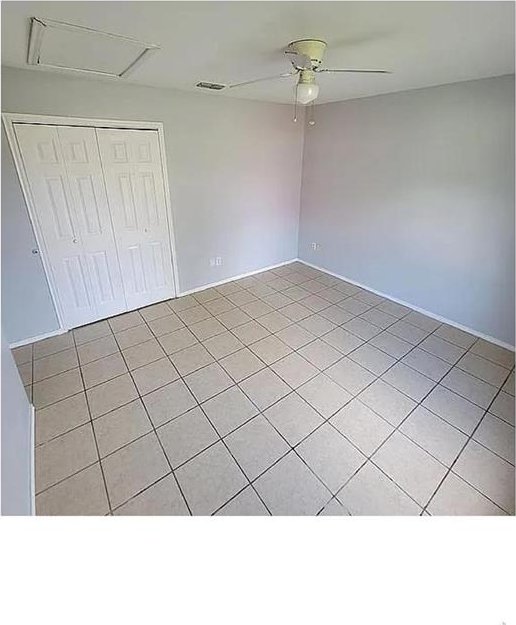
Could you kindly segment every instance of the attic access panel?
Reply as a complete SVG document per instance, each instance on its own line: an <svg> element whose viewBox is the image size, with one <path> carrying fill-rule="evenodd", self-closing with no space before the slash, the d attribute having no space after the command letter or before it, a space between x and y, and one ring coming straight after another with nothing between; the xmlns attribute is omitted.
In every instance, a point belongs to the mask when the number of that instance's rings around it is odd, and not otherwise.
<svg viewBox="0 0 516 625"><path fill-rule="evenodd" d="M91 73L121 78L126 75L152 53L159 49L158 45L145 43L134 39L88 28L46 19L32 18L29 43L28 64L51 68Z"/></svg>

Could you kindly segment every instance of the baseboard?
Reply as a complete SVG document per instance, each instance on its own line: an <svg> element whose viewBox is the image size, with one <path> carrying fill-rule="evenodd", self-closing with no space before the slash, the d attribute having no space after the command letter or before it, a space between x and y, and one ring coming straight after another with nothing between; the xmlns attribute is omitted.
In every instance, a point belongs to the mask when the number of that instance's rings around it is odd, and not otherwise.
<svg viewBox="0 0 516 625"><path fill-rule="evenodd" d="M48 338L62 334L68 331L65 329L59 329L54 331L40 335L18 341L9 344L9 348L12 349L36 342Z"/></svg>
<svg viewBox="0 0 516 625"><path fill-rule="evenodd" d="M336 273L302 259L298 258L298 261L308 266L321 271L327 274L355 285L368 291L397 303L436 320L449 325L466 332L483 339L496 345L514 352L516 347L471 328L463 325L402 300L380 291L374 289L350 278Z"/></svg>
<svg viewBox="0 0 516 625"><path fill-rule="evenodd" d="M269 266L231 277L215 282L211 283L185 291L178 292L178 297L184 296L222 285L226 283L248 277L283 266L290 264L299 260L300 259L294 258L293 259Z"/></svg>
<svg viewBox="0 0 516 625"><path fill-rule="evenodd" d="M35 410L34 405L31 404L31 411L30 438L30 486L31 508L30 512L31 516L36 516L35 489Z"/></svg>

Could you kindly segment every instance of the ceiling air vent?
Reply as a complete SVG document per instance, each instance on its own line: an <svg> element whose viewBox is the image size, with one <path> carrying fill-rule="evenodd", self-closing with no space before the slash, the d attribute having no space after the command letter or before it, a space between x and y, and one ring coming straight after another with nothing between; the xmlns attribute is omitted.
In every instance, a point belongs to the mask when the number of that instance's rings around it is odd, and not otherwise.
<svg viewBox="0 0 516 625"><path fill-rule="evenodd" d="M207 82L200 82L196 84L196 87L206 89L212 90L216 90L216 91L224 89L227 85L222 84Z"/></svg>
<svg viewBox="0 0 516 625"><path fill-rule="evenodd" d="M158 50L159 46L142 42L128 37L103 32L80 26L34 17L31 21L28 56L28 63L36 66L123 78L152 53Z"/></svg>

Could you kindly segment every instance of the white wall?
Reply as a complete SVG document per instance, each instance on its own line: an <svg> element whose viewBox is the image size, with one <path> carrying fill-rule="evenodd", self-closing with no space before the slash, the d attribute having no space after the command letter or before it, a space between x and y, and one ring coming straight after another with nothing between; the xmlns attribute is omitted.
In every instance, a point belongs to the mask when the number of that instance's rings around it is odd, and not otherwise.
<svg viewBox="0 0 516 625"><path fill-rule="evenodd" d="M1 515L26 515L31 514L31 485L32 473L31 460L32 456L31 441L31 407L12 355L2 331L1 346L1 457Z"/></svg>
<svg viewBox="0 0 516 625"><path fill-rule="evenodd" d="M290 106L219 98L214 94L195 94L116 83L70 78L47 72L2 68L2 110L12 112L115 119L160 121L164 123L170 186L174 213L180 285L181 292L297 257L303 133L302 124L292 124ZM7 244L2 253L3 301L4 325L8 341L13 342L57 329L57 322L40 262L31 255L34 240L11 159L7 158L2 163L2 179L7 188L2 195L3 228L1 237ZM213 256L223 256L223 267L210 268L208 259Z"/></svg>
<svg viewBox="0 0 516 625"><path fill-rule="evenodd" d="M306 130L305 137L299 251L300 258L514 346L514 75L431 88L323 105L316 107L317 125ZM310 242L321 243L320 252L311 251Z"/></svg>

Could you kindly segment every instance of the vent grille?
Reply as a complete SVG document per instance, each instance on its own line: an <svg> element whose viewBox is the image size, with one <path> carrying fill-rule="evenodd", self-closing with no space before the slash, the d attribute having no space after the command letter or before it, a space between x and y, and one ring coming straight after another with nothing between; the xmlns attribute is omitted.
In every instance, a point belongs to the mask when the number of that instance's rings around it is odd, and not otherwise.
<svg viewBox="0 0 516 625"><path fill-rule="evenodd" d="M216 83L206 82L200 82L196 84L196 87L204 89L214 90L218 91L223 89L227 86L225 85Z"/></svg>

